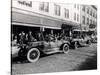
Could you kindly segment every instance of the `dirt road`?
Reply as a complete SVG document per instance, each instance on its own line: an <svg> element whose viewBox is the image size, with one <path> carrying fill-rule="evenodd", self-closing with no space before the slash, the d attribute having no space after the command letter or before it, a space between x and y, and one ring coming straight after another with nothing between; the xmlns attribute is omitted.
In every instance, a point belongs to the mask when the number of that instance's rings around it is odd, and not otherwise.
<svg viewBox="0 0 100 75"><path fill-rule="evenodd" d="M95 65L95 68L92 69L97 69L96 68L96 64L97 66L96 62L97 46L96 44L93 44L89 47L82 47L75 50L73 49L70 50L68 54L58 53L42 57L36 62L34 63L26 63L28 62L20 63L13 63L12 66L12 75L19 74L27 74L40 73L55 72L60 72L69 71L80 70L84 70L87 68L83 68L83 66L86 67L88 66L89 67L86 69L90 69L90 66L92 68L92 64ZM93 63L89 66L87 65L90 64L86 62L93 62L91 61L95 62Z"/></svg>

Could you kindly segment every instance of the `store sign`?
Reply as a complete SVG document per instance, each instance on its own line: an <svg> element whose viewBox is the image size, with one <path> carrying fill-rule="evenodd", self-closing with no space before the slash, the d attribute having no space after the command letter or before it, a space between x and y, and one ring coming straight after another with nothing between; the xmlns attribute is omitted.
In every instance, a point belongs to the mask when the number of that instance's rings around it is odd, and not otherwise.
<svg viewBox="0 0 100 75"><path fill-rule="evenodd" d="M18 0L18 3L22 5L29 6L27 7L32 7L32 1L20 1Z"/></svg>

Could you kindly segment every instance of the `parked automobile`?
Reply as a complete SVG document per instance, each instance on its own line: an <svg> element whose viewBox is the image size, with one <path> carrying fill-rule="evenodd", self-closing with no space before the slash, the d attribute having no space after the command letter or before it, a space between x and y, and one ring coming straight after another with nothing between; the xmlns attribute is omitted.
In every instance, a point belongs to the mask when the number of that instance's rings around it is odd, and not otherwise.
<svg viewBox="0 0 100 75"><path fill-rule="evenodd" d="M90 37L87 35L88 36L83 36L82 31L80 30L73 30L73 34L72 38L70 42L72 47L75 49L77 49L79 47L85 46L89 46L91 43Z"/></svg>
<svg viewBox="0 0 100 75"><path fill-rule="evenodd" d="M26 44L21 44L13 45L12 43L12 59L14 56L18 56L22 58L26 58L29 62L36 62L39 58L41 54L51 54L57 52L62 52L66 54L67 52L68 54L70 42L68 41L62 40L64 39L60 40L52 40L48 39L48 40L45 39L43 34L42 33L42 32L38 34L40 35L36 38L39 39L37 41L29 42Z"/></svg>
<svg viewBox="0 0 100 75"><path fill-rule="evenodd" d="M91 42L93 43L97 43L97 36L96 35L92 35L91 38Z"/></svg>

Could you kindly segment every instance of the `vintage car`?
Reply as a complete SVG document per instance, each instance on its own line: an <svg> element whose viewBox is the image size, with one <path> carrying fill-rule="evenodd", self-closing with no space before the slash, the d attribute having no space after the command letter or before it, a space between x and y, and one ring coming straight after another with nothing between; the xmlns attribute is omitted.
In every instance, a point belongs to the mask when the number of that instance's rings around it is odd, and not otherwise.
<svg viewBox="0 0 100 75"><path fill-rule="evenodd" d="M45 39L42 33L40 33L39 37L38 35L38 40L37 41L29 42L26 44L16 44L15 46L15 43L11 45L13 46L11 47L12 49L12 53L11 51L12 57L12 58L17 56L22 58L26 58L29 62L36 62L39 58L41 54L49 54L53 53L58 52L68 53L69 49L70 42L68 41L62 40L64 39L60 40L45 40Z"/></svg>
<svg viewBox="0 0 100 75"><path fill-rule="evenodd" d="M73 35L71 39L70 40L71 45L74 49L78 49L76 48L84 46L89 46L91 44L91 40L89 36L85 35L87 36L81 36L83 35L81 30L73 30L72 34L73 32L72 36Z"/></svg>
<svg viewBox="0 0 100 75"><path fill-rule="evenodd" d="M93 43L97 43L97 35L92 35L91 38L91 42Z"/></svg>

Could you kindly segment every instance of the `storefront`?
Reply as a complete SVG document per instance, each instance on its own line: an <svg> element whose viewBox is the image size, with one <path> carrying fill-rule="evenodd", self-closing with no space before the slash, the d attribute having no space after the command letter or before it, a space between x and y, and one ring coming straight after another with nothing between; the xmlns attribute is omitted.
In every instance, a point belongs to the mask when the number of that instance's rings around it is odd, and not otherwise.
<svg viewBox="0 0 100 75"><path fill-rule="evenodd" d="M13 11L12 14L12 27L11 25L12 29L12 32L15 33L20 33L21 31L25 31L26 33L30 30L34 32L35 31L41 31L41 28L43 32L51 33L55 33L61 29L61 24L63 24L59 21L51 19L44 17L40 17L33 15L26 14Z"/></svg>

